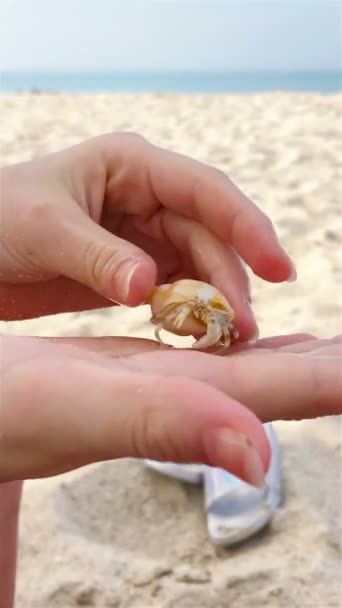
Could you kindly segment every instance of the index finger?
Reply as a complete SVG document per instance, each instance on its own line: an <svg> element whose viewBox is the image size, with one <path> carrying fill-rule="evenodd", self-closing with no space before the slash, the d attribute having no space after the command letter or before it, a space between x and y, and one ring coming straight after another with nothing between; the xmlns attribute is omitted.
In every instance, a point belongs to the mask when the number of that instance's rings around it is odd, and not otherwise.
<svg viewBox="0 0 342 608"><path fill-rule="evenodd" d="M222 171L176 152L167 150L152 144L136 134L124 133L99 137L101 151L104 156L107 169L106 200L124 209L125 213L149 218L162 206L173 211L182 216L196 220L216 235L224 242L232 246L243 260L248 264L257 275L266 280L277 282L295 279L295 271L292 262L280 244L275 230L271 221Z"/></svg>
<svg viewBox="0 0 342 608"><path fill-rule="evenodd" d="M153 147L146 159L148 166L149 178L154 194L163 205L182 215L196 219L213 232L226 243L232 245L236 251L259 277L275 282L294 279L294 267L289 257L280 244L271 220L222 172L210 166L177 153Z"/></svg>

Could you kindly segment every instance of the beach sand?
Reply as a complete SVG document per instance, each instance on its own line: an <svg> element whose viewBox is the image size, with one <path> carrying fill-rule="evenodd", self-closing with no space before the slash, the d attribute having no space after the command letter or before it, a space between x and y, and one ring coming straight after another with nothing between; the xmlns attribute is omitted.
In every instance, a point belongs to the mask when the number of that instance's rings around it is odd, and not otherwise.
<svg viewBox="0 0 342 608"><path fill-rule="evenodd" d="M285 500L268 529L254 539L231 550L215 549L208 541L201 489L183 485L145 469L142 463L130 459L90 466L75 472L45 480L30 481L25 484L20 532L18 608L69 608L76 606L123 608L233 608L284 607L319 608L342 607L341 557L341 426L338 418L301 422L277 422L275 426L282 446ZM192 156L224 170L269 215L298 269L298 282L272 286L252 276L253 303L262 336L300 331L311 332L324 339L341 330L341 239L342 235L341 186L342 96L330 95L272 93L240 96L128 95L67 96L59 95L1 95L1 165L31 159L110 130L136 130L155 143ZM57 316L0 325L1 333L67 336L119 335L154 336L145 306L134 310L120 308Z"/></svg>

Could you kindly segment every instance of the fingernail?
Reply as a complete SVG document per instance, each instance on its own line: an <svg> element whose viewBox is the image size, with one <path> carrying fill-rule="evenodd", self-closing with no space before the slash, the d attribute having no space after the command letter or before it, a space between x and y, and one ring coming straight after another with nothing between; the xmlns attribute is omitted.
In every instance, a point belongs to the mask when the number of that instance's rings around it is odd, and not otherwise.
<svg viewBox="0 0 342 608"><path fill-rule="evenodd" d="M245 477L247 481L251 484L257 487L262 487L265 483L265 478L264 469L260 458L256 450L250 442L249 445L245 453L246 454L245 461ZM248 438L247 441L248 444Z"/></svg>
<svg viewBox="0 0 342 608"><path fill-rule="evenodd" d="M222 429L213 430L205 434L204 441L208 456L212 459L213 465L225 469L250 484L257 487L262 487L265 483L265 473L261 458L248 437L234 430L227 428Z"/></svg>
<svg viewBox="0 0 342 608"><path fill-rule="evenodd" d="M297 279L297 272L295 267L292 261L290 259L291 268L291 272L289 277L287 280L287 282L295 282Z"/></svg>
<svg viewBox="0 0 342 608"><path fill-rule="evenodd" d="M136 260L127 260L122 266L119 271L117 277L118 286L118 290L121 296L122 301L126 301L130 293L131 283L133 277L135 273L137 268L140 264L140 262Z"/></svg>

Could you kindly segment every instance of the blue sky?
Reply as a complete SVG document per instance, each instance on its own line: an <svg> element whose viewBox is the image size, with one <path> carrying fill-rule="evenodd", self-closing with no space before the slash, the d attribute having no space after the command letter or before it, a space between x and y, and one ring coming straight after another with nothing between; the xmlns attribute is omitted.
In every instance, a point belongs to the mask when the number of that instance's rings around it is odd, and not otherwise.
<svg viewBox="0 0 342 608"><path fill-rule="evenodd" d="M256 69L279 70L336 70L341 68L341 0L101 0L100 0L0 0L0 69L99 70L211 69L224 70L251 70Z"/></svg>

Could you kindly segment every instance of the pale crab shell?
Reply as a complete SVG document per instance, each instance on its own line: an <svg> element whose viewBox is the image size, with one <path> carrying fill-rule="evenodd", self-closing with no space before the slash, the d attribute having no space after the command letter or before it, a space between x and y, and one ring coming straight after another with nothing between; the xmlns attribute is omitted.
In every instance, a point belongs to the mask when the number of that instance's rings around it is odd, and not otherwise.
<svg viewBox="0 0 342 608"><path fill-rule="evenodd" d="M201 281L186 279L176 281L172 284L166 284L156 287L153 291L149 299L152 313L151 322L160 328L181 336L202 336L207 334L208 324L209 318L216 314L220 317L224 317L227 321L227 326L232 326L234 338L238 337L238 333L236 329L232 324L234 317L234 311L224 296L213 286L207 283ZM177 324L171 314L174 310L182 305L189 306L189 310ZM156 329L156 335L159 340L159 331Z"/></svg>

